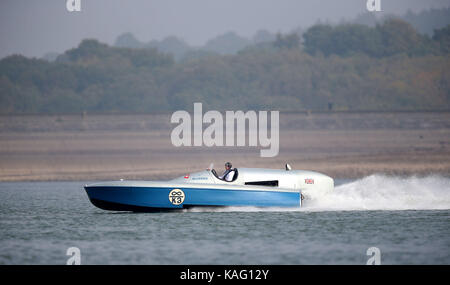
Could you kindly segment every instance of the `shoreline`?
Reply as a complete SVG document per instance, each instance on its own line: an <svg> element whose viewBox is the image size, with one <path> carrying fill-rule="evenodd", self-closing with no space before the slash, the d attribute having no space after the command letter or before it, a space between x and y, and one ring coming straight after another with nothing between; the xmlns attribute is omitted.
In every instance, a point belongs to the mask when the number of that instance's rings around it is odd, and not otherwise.
<svg viewBox="0 0 450 285"><path fill-rule="evenodd" d="M0 181L93 181L125 179L130 180L167 180L209 167L213 162L216 170L222 171L224 162L231 161L236 168L242 167L283 169L286 162L293 168L318 171L337 179L343 178L354 179L376 174L408 176L420 176L435 175L450 176L450 113L350 114L300 114L280 114L280 149L278 157L260 158L260 147L174 147L171 143L170 134L174 126L167 115L157 115L89 116L84 119L80 116L58 118L57 116L11 117L0 119Z"/></svg>

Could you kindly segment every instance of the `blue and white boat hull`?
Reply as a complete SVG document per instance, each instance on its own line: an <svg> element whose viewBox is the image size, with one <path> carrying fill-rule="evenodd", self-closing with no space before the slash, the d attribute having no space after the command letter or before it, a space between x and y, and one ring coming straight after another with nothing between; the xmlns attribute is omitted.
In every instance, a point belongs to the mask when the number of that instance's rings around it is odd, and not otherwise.
<svg viewBox="0 0 450 285"><path fill-rule="evenodd" d="M298 208L302 206L302 191L328 191L334 188L334 182L332 178L320 173L309 171L302 171L239 168L234 170L236 174L230 183L219 178L214 170L207 170L191 174L168 181L113 181L86 185L85 189L91 202L100 209L119 211L149 211L176 210L194 207L216 207L239 206L270 207L285 207Z"/></svg>
<svg viewBox="0 0 450 285"><path fill-rule="evenodd" d="M138 186L125 183L116 183L119 185L95 184L85 186L86 191L92 203L99 208L107 210L124 211L153 211L182 209L194 207L254 206L259 207L301 207L301 196L299 191L270 191L256 188L250 189L234 189L203 187L205 185L199 185L199 187L191 187L194 185L175 185L171 187L152 186L150 181L148 186L142 185ZM180 193L174 197L173 193Z"/></svg>

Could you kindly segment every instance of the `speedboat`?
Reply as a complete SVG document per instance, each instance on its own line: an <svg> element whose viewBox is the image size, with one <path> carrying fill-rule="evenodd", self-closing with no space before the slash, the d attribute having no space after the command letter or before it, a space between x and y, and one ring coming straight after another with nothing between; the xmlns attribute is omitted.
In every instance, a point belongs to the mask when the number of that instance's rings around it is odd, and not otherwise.
<svg viewBox="0 0 450 285"><path fill-rule="evenodd" d="M210 169L185 175L168 181L127 181L123 180L97 183L84 186L88 196L93 205L104 210L121 211L148 212L177 210L195 207L216 207L239 206L272 207L287 207L298 208L302 206L303 191L331 191L334 187L334 180L330 177L318 172L302 170L293 170L287 163L284 169L235 168L234 176L231 181L223 181L214 169Z"/></svg>

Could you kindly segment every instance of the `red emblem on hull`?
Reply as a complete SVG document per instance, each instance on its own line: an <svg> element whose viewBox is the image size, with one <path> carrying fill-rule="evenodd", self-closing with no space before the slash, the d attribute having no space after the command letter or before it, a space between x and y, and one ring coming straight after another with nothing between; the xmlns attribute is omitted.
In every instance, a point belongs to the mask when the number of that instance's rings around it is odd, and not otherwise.
<svg viewBox="0 0 450 285"><path fill-rule="evenodd" d="M189 177L189 174L188 174L183 177L186 179L190 178Z"/></svg>
<svg viewBox="0 0 450 285"><path fill-rule="evenodd" d="M314 184L314 179L305 179L305 184Z"/></svg>

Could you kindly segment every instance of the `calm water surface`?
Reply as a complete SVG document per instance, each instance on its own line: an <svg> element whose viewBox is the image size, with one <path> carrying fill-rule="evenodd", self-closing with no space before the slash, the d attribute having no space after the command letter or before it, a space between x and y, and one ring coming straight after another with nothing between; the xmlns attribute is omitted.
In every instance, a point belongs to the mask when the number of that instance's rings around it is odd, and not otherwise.
<svg viewBox="0 0 450 285"><path fill-rule="evenodd" d="M81 264L365 264L369 258L366 254L368 247L377 247L381 250L381 264L450 264L450 178L430 177L426 189L415 188L417 183L411 179L396 181L399 194L390 198L385 192L372 189L370 184L387 178L373 177L360 181L337 181L336 193L311 198L310 204L299 210L244 208L205 209L170 213L133 213L109 212L93 207L82 187L84 182L32 182L0 183L0 264L65 264L68 258L66 252L69 247L77 247L81 250ZM402 191L412 191L410 196L404 195Z"/></svg>

